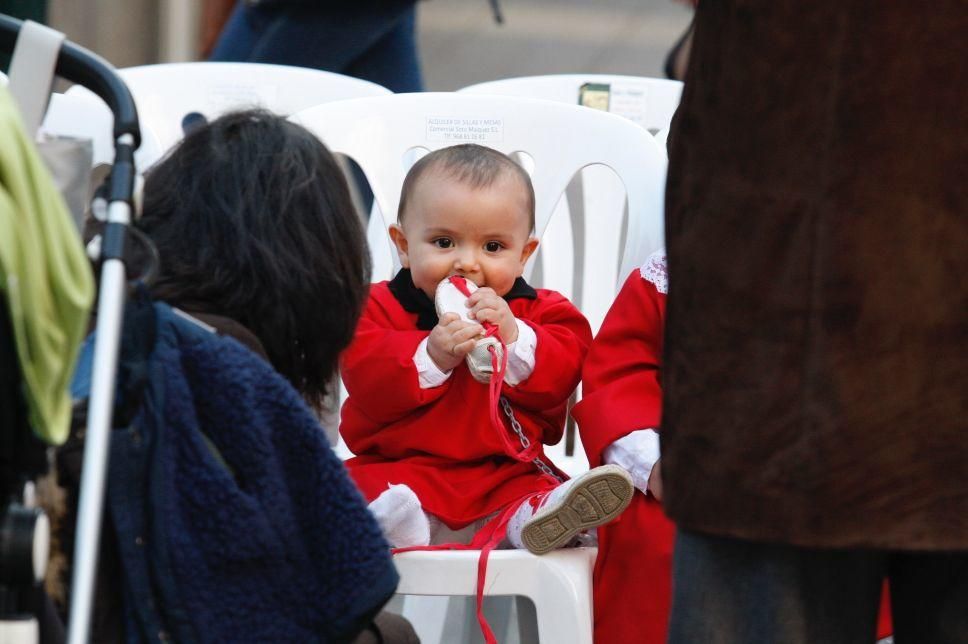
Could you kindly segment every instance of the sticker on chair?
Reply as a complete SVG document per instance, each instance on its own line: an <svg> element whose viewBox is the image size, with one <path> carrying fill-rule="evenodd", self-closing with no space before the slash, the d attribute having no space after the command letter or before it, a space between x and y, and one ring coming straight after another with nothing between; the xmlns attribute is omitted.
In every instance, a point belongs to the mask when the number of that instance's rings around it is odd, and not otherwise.
<svg viewBox="0 0 968 644"><path fill-rule="evenodd" d="M580 105L616 114L634 122L643 127L647 127L648 89L646 83L630 81L618 83L604 83L588 82L580 86L578 101Z"/></svg>
<svg viewBox="0 0 968 644"><path fill-rule="evenodd" d="M426 122L426 137L428 141L438 141L459 143L466 142L502 142L504 135L504 123L502 119L450 117L427 117Z"/></svg>
<svg viewBox="0 0 968 644"><path fill-rule="evenodd" d="M647 127L648 89L645 83L625 82L627 83L614 83L611 87L611 102L609 111L632 121L643 127Z"/></svg>

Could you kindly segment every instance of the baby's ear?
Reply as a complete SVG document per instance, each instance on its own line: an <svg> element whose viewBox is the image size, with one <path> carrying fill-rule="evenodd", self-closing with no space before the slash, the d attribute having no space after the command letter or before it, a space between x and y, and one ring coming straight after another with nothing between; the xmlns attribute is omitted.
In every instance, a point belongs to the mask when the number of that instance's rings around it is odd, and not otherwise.
<svg viewBox="0 0 968 644"><path fill-rule="evenodd" d="M408 245L408 241L402 227L396 223L390 226L389 231L390 237L396 248L402 267L409 269Z"/></svg>
<svg viewBox="0 0 968 644"><path fill-rule="evenodd" d="M523 267L527 261L535 251L539 244L539 240L535 237L529 237L522 250L520 262Z"/></svg>

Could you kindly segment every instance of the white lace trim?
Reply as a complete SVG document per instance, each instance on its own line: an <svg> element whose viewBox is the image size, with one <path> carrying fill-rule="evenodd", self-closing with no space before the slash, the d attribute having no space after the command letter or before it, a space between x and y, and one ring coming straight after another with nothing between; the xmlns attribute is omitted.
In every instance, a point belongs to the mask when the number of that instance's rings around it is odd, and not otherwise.
<svg viewBox="0 0 968 644"><path fill-rule="evenodd" d="M652 254L640 268L640 274L642 278L654 284L659 293L668 294L668 278L666 254L664 249L660 249Z"/></svg>

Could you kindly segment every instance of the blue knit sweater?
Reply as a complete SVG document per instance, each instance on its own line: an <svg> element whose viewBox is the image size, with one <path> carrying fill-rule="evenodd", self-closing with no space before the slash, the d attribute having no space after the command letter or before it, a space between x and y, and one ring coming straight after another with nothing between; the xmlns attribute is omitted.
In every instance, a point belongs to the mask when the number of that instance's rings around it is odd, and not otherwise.
<svg viewBox="0 0 968 644"><path fill-rule="evenodd" d="M350 638L390 596L399 580L379 529L337 457L332 452L316 419L290 384L260 358L232 339L220 337L177 315L166 305L155 303L156 341L146 361L144 398L132 423L112 433L108 501L111 520L118 534L124 573L126 637L131 642L155 641L168 635L178 642L331 642ZM139 357L127 351L127 374L137 374Z"/></svg>

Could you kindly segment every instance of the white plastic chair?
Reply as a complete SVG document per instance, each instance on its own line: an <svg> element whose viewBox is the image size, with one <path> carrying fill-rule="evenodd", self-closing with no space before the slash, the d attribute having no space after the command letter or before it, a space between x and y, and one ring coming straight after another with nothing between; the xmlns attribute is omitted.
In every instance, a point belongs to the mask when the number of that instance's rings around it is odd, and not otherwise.
<svg viewBox="0 0 968 644"><path fill-rule="evenodd" d="M315 132L331 150L350 156L360 165L371 185L377 203L382 213L396 213L401 185L416 150L432 150L464 142L477 142L509 154L522 153L528 161L536 193L536 233L539 237L547 229L556 205L572 176L590 164L608 164L628 188L628 237L654 246L662 245L662 194L665 176L665 154L646 130L616 116L575 106L519 98L449 94L409 94L328 103L294 114L291 118ZM576 548L538 557L522 551L492 552L484 595L523 595L535 601L539 633L543 642L591 642L591 575L596 549ZM394 558L401 573L400 594L472 596L475 591L478 552L408 552ZM585 258L602 266L602 281L579 306L588 314L587 306L605 312L620 277L634 265L634 258L620 258L621 210L596 222L599 227L611 230L616 242L608 255ZM415 626L421 631L421 619L414 618ZM405 615L415 618L405 605Z"/></svg>
<svg viewBox="0 0 968 644"><path fill-rule="evenodd" d="M212 119L230 110L248 107L260 107L285 116L314 105L336 100L390 94L389 90L374 83L338 74L299 67L250 63L191 62L137 66L117 70L135 98L143 133L148 132L159 143L160 153L164 153L183 137L182 120L189 113L196 112ZM74 86L66 94L91 94L86 88Z"/></svg>
<svg viewBox="0 0 968 644"><path fill-rule="evenodd" d="M138 66L117 70L135 98L142 130L142 144L136 155L137 166L143 172L183 137L182 120L188 113L198 112L210 120L230 110L251 107L260 107L285 116L314 105L343 99L388 95L390 90L371 82L339 74L299 67L254 63L193 62ZM107 163L114 157L109 129L95 129L94 122L80 117L78 112L52 104L58 134L68 134L80 130L95 140L95 148L103 148L109 156ZM67 90L65 98L84 98L97 103L108 114L106 105L86 88L76 86ZM372 216L368 234L373 247L387 246L382 228ZM386 250L374 256L374 263L385 273Z"/></svg>
<svg viewBox="0 0 968 644"><path fill-rule="evenodd" d="M597 86L597 91L608 93L608 111L632 121L654 134L662 129L667 128L679 103L683 84L678 81L634 76L591 74L560 74L502 79L468 86L457 91L470 93L537 98L571 104L579 104L582 88L586 86Z"/></svg>

